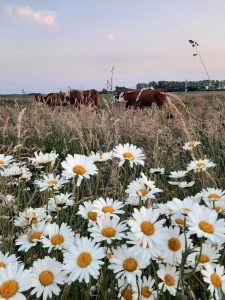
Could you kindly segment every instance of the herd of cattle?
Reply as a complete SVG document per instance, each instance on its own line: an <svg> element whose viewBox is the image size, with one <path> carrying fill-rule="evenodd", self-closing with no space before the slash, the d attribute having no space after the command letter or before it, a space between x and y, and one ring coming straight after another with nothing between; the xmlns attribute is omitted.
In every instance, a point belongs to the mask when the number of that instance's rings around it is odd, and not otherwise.
<svg viewBox="0 0 225 300"><path fill-rule="evenodd" d="M121 102L126 103L126 108L134 108L134 109L146 107L150 107L154 104L165 111L166 105L167 95L167 91L163 89L144 89L140 90L134 89L128 89L125 91L121 91L113 95L112 100L114 102ZM61 92L57 93L51 93L45 96L39 94L35 96L35 100L46 104L51 107L62 106L68 106L79 107L83 105L98 106L99 102L99 95L98 91L94 89L88 90L78 90L72 89L65 93Z"/></svg>

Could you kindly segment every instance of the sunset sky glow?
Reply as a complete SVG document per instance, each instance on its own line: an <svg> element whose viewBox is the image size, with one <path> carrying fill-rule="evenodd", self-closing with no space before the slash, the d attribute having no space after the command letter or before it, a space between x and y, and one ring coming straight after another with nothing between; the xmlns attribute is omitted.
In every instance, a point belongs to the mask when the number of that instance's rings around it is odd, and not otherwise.
<svg viewBox="0 0 225 300"><path fill-rule="evenodd" d="M114 85L134 87L137 82L148 82L154 80L202 80L207 79L206 75L198 57L193 57L193 50L188 42L189 39L197 40L200 44L199 48L212 79L225 79L225 0L219 0L156 0L64 0L0 0L0 93L20 93L22 88L27 92L48 92L64 90L69 86L79 89L88 88L94 88L101 89L106 87L106 83L110 76L110 69L115 66Z"/></svg>

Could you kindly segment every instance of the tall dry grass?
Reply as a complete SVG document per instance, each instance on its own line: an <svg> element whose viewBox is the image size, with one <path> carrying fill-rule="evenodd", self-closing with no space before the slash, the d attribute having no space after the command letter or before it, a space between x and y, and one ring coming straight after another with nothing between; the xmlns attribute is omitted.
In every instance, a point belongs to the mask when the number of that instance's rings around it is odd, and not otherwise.
<svg viewBox="0 0 225 300"><path fill-rule="evenodd" d="M88 154L92 151L108 151L119 143L132 143L144 148L148 158L147 167L165 166L168 170L180 169L187 164L187 158L184 154L181 147L188 138L202 141L204 155L218 163L220 167L216 171L216 178L222 183L224 178L225 164L224 152L225 146L225 93L187 93L179 96L186 106L182 105L171 97L171 103L168 107L167 115L155 108L141 111L125 110L124 105L112 105L108 96L102 97L100 108L96 109L84 107L79 110L69 107L53 109L36 103L32 100L20 102L18 99L15 103L5 101L0 107L0 151L10 153L16 156L29 156L36 150L50 151L54 148L63 159L67 153L79 153Z"/></svg>

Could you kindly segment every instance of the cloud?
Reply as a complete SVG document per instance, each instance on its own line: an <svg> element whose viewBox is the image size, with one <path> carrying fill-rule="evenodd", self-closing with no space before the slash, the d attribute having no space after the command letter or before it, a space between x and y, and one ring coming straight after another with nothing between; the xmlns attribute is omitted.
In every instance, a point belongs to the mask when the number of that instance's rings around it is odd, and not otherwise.
<svg viewBox="0 0 225 300"><path fill-rule="evenodd" d="M110 33L107 37L107 39L109 42L113 42L115 38L115 37L114 33Z"/></svg>
<svg viewBox="0 0 225 300"><path fill-rule="evenodd" d="M49 13L51 12L36 11L31 8L32 7L26 6L17 6L19 7L13 6L6 6L6 14L12 18L30 22L37 23L48 26L54 26L56 23L56 14L53 12Z"/></svg>

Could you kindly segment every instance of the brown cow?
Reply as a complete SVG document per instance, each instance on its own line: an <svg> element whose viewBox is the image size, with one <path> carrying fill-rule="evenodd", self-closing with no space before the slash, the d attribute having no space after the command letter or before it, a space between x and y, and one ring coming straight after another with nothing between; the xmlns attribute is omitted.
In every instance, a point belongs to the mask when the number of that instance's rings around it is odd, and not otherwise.
<svg viewBox="0 0 225 300"><path fill-rule="evenodd" d="M164 110L166 109L166 92L168 92L164 89L157 89L153 90L149 89L141 89L143 90L128 91L119 93L119 95L117 95L117 102L126 102L126 108L130 108L132 107L135 109L139 107L142 108L146 106L146 107L150 107L154 104L153 103Z"/></svg>
<svg viewBox="0 0 225 300"><path fill-rule="evenodd" d="M51 107L66 105L67 105L65 95L65 93L61 92L57 93L49 93L49 94L45 96L41 95L37 95L36 94L35 99L37 102L41 102L46 104Z"/></svg>
<svg viewBox="0 0 225 300"><path fill-rule="evenodd" d="M85 105L98 106L98 101L99 95L98 91L94 89L88 90L83 90L81 91L73 89L74 90L70 90L66 96L66 102L73 106L78 107L82 106L80 105Z"/></svg>

